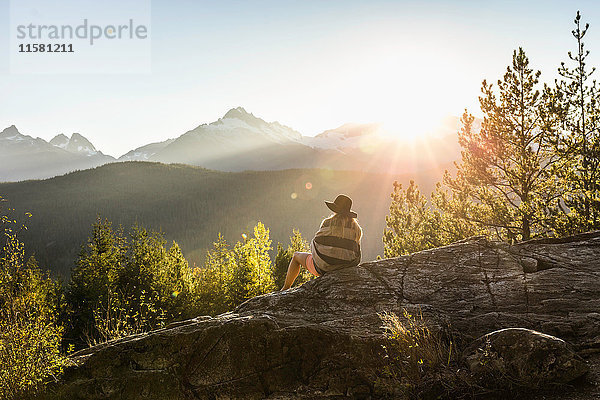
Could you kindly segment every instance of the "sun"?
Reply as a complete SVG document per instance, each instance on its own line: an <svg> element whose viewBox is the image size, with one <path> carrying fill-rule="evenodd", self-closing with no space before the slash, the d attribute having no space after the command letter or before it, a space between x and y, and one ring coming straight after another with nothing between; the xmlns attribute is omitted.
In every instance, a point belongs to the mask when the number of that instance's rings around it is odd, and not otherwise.
<svg viewBox="0 0 600 400"><path fill-rule="evenodd" d="M403 142L413 142L430 140L440 135L446 130L444 124L445 116L434 116L421 112L388 121L382 123L380 133L382 137Z"/></svg>
<svg viewBox="0 0 600 400"><path fill-rule="evenodd" d="M347 98L348 108L359 107L356 103L360 103L360 113L367 119L381 123L381 134L386 137L405 142L416 141L433 136L434 137L447 116L460 113L464 106L458 105L457 94L460 90L455 82L441 74L440 57L441 50L435 54L427 54L415 53L411 47L383 46L373 50L369 57L363 57L354 70L351 81L353 85L353 95Z"/></svg>

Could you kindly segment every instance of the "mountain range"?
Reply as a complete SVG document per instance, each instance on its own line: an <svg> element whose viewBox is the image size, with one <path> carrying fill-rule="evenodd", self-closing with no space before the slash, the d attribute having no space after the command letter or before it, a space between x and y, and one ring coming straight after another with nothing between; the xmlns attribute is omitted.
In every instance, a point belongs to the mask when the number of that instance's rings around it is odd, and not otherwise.
<svg viewBox="0 0 600 400"><path fill-rule="evenodd" d="M408 140L400 141L381 135L381 127L377 124L346 124L313 137L305 136L291 128L276 122L268 122L239 107L230 110L221 118L214 122L201 125L175 138L145 145L130 151L117 159L104 154L82 135L74 133L70 138L63 134L58 135L48 142L43 139L21 134L13 124L0 133L0 181L17 181L31 179L42 179L118 161L150 161L187 164L212 169L231 172L249 170L279 170L291 168L324 168L340 170L358 170L368 172L401 173L412 173L424 170L443 170L459 158L460 152L456 136L459 125L459 118L448 118L439 129L435 139Z"/></svg>
<svg viewBox="0 0 600 400"><path fill-rule="evenodd" d="M64 174L76 170L88 169L108 163L116 161L113 157L106 155L99 151L84 137L76 132L70 138L62 134L58 135L48 142L43 139L21 134L14 125L13 125L0 132L0 181L18 181L30 179L42 179Z"/></svg>

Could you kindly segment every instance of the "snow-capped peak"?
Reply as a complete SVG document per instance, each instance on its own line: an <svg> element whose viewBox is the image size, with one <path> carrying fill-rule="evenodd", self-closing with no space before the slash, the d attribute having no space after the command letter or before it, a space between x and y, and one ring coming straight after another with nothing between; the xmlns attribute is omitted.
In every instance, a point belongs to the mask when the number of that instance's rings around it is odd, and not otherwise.
<svg viewBox="0 0 600 400"><path fill-rule="evenodd" d="M347 123L337 128L329 130L327 130L318 135L317 137L322 137L322 138L334 136L340 136L346 138L372 135L378 133L380 128L380 124L373 123L361 124L351 123Z"/></svg>
<svg viewBox="0 0 600 400"><path fill-rule="evenodd" d="M210 136L215 140L223 142L231 142L235 146L248 142L259 145L261 141L275 142L281 144L293 142L297 143L301 141L302 135L298 132L277 122L268 122L247 112L243 107L238 107L229 110L223 117L216 121L209 124L204 124L187 133L205 137Z"/></svg>
<svg viewBox="0 0 600 400"><path fill-rule="evenodd" d="M157 142L142 146L130 151L119 158L120 161L146 161L151 159L155 154L169 145L175 141L175 139L169 139L162 142Z"/></svg>
<svg viewBox="0 0 600 400"><path fill-rule="evenodd" d="M243 107L238 107L229 110L224 116L217 121L209 125L220 123L229 123L238 124L234 121L242 122L247 125L259 129L269 125L267 122L255 116L251 113L247 112Z"/></svg>
<svg viewBox="0 0 600 400"><path fill-rule="evenodd" d="M63 134L58 134L60 135L55 136L49 143L57 147L61 148L66 149L70 139L65 135Z"/></svg>
<svg viewBox="0 0 600 400"><path fill-rule="evenodd" d="M221 119L234 118L249 121L254 121L259 120L260 122L260 119L255 116L251 113L247 112L243 107L236 107L238 108L233 108L226 112L226 114Z"/></svg>
<svg viewBox="0 0 600 400"><path fill-rule="evenodd" d="M303 137L304 144L314 148L342 150L346 148L359 148L365 145L365 142L370 142L370 144L374 144L373 142L382 140L378 134L381 128L380 124L373 123L365 124L347 123L337 128L325 131L314 137Z"/></svg>
<svg viewBox="0 0 600 400"><path fill-rule="evenodd" d="M22 140L26 137L25 136L21 134L18 130L15 125L11 125L3 130L0 134L0 138L2 139L11 140Z"/></svg>
<svg viewBox="0 0 600 400"><path fill-rule="evenodd" d="M53 146L61 148L72 153L80 154L84 154L88 156L92 156L99 153L90 141L78 133L73 133L70 139L65 134L60 134L54 137L50 142Z"/></svg>

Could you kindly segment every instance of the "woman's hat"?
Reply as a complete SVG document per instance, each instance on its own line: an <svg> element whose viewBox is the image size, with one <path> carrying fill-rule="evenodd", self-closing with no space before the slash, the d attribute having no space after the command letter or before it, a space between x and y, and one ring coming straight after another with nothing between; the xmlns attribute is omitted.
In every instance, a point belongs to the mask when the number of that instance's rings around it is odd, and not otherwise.
<svg viewBox="0 0 600 400"><path fill-rule="evenodd" d="M336 213L349 216L353 218L357 218L357 213L351 210L352 200L347 196L343 194L339 194L333 202L325 201L325 203L329 209Z"/></svg>

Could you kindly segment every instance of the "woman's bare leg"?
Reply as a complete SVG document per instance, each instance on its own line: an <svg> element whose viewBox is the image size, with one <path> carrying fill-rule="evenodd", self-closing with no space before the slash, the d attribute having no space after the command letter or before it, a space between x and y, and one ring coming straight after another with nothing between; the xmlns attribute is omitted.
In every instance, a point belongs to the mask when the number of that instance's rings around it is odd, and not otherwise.
<svg viewBox="0 0 600 400"><path fill-rule="evenodd" d="M306 252L295 252L289 264L284 285L281 290L286 290L290 288L299 274L301 267L306 267L306 262L307 258L310 253Z"/></svg>

